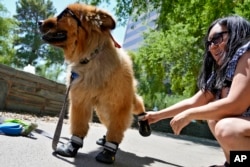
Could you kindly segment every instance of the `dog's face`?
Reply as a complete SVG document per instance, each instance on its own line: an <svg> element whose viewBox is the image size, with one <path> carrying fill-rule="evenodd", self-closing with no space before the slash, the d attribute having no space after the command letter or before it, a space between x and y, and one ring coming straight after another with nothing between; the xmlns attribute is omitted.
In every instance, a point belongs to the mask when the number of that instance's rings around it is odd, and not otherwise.
<svg viewBox="0 0 250 167"><path fill-rule="evenodd" d="M92 6L80 4L71 4L63 11L57 17L49 18L43 21L39 21L39 29L42 34L42 38L45 42L63 49L67 60L74 59L74 55L78 55L83 54L89 50L87 49L92 49L96 47L95 45L99 43L103 36L110 36L110 30L115 29L115 22L113 18L107 13Z"/></svg>

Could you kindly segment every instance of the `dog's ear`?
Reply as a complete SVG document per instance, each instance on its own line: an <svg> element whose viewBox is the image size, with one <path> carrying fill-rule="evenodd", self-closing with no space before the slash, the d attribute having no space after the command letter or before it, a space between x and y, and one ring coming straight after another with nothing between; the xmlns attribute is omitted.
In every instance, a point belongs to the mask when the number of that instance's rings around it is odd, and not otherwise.
<svg viewBox="0 0 250 167"><path fill-rule="evenodd" d="M87 13L86 18L86 20L91 22L94 25L102 29L102 30L111 29L111 30L115 28L116 24L113 18L108 14L107 13L100 10L98 10L93 13Z"/></svg>

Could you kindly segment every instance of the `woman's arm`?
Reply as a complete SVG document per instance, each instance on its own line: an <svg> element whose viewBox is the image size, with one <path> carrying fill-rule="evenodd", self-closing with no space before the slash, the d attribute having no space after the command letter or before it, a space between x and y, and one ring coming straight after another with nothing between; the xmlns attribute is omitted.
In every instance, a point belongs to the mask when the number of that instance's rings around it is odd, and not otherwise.
<svg viewBox="0 0 250 167"><path fill-rule="evenodd" d="M198 91L195 95L190 98L183 100L167 108L161 110L157 112L147 112L147 116L146 114L143 120L145 120L147 119L150 125L151 124L157 122L163 119L170 118L183 111L189 108L195 107L207 104L209 102L214 99L214 95L212 93L208 92Z"/></svg>

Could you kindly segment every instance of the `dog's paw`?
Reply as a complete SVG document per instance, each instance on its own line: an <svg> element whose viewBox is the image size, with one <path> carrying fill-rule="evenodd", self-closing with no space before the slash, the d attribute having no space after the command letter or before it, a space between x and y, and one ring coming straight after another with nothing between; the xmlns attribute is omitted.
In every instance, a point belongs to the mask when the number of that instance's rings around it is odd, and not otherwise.
<svg viewBox="0 0 250 167"><path fill-rule="evenodd" d="M103 151L99 153L96 157L96 160L103 163L110 164L114 163L115 159L115 156L118 148L118 144L117 143L109 142L105 142Z"/></svg>
<svg viewBox="0 0 250 167"><path fill-rule="evenodd" d="M150 136L151 134L151 128L148 122L148 120L142 120L142 119L145 114L146 113L141 113L143 114L138 115L138 118L139 122L138 120L139 129L139 133L144 137Z"/></svg>
<svg viewBox="0 0 250 167"><path fill-rule="evenodd" d="M55 153L56 153L62 156L67 157L75 157L77 153L79 148L82 147L83 143L82 141L83 139L76 136L72 136L71 139L72 140L68 140L70 141L66 143L57 147L55 151Z"/></svg>

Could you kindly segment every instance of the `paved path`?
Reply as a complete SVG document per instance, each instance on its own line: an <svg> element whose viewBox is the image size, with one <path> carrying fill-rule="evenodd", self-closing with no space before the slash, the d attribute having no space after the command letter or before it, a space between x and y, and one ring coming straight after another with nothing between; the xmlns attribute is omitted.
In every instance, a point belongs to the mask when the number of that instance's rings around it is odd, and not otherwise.
<svg viewBox="0 0 250 167"><path fill-rule="evenodd" d="M116 156L116 162L111 165L102 164L96 161L95 157L101 149L101 147L95 144L96 140L105 134L105 129L101 124L91 123L90 130L84 141L84 146L79 152L75 158L67 158L54 155L51 146L52 141L50 137L46 137L38 133L33 132L33 138L21 137L16 137L0 135L0 167L69 167L73 166L80 167L108 167L112 166L119 167L206 167L215 164L224 164L224 157L222 152L215 141L185 136L176 136L169 134L158 133L154 132L150 137L141 137L136 129L130 129L126 131L124 139L120 146ZM53 135L56 124L52 122L38 121L38 129ZM69 126L67 123L63 125L62 137L69 137ZM66 142L62 138L61 142Z"/></svg>

